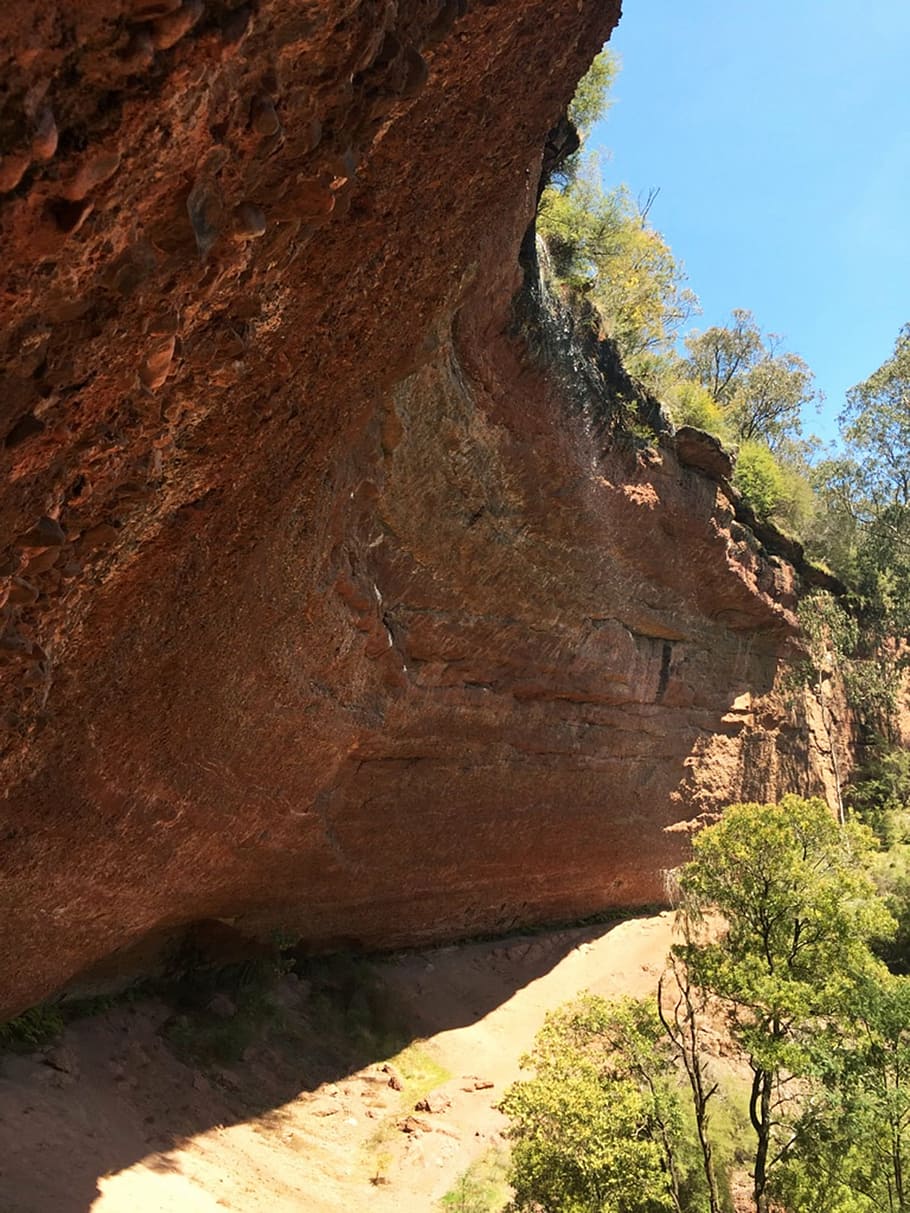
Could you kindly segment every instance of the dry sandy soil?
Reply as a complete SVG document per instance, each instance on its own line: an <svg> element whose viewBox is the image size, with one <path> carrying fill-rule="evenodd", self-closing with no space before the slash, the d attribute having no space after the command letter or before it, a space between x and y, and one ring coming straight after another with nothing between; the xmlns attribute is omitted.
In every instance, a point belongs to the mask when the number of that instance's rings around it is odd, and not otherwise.
<svg viewBox="0 0 910 1213"><path fill-rule="evenodd" d="M519 1056L527 1050L547 1011L586 989L607 995L644 994L653 989L671 940L672 917L664 914L608 926L577 928L397 955L373 961L376 983L401 1014L412 1043L391 1066L404 1088L396 1091L379 1054L347 1067L313 1066L285 1041L253 1045L235 1067L191 1067L178 1059L159 1031L172 1010L154 1001L123 1007L69 1026L60 1045L36 1055L8 1056L0 1061L0 1213L291 1213L425 1212L432 1209L470 1164L497 1144L505 1122L495 1103L519 1071ZM308 1016L306 983L286 977L279 989L288 1021ZM415 1098L433 1089L435 1111L414 1111ZM398 1127L410 1113L419 1122L410 1133Z"/></svg>

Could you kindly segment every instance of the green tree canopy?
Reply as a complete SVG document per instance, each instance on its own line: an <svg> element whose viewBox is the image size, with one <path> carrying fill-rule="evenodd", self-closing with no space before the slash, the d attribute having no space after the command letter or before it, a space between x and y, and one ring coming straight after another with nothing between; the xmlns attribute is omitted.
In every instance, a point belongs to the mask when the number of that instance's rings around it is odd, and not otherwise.
<svg viewBox="0 0 910 1213"><path fill-rule="evenodd" d="M722 409L734 439L739 442L761 440L772 449L785 438L799 432L801 407L816 398L812 373L804 360L794 353L781 350L781 337L772 333L763 333L750 311L735 309L728 326L714 326L703 332L695 332L686 338L685 375L701 385Z"/></svg>
<svg viewBox="0 0 910 1213"><path fill-rule="evenodd" d="M612 103L608 95L619 71L620 65L619 59L612 51L605 49L596 56L589 69L579 83L569 109L569 116L576 127L581 138L585 139L596 122L602 119L608 111Z"/></svg>
<svg viewBox="0 0 910 1213"><path fill-rule="evenodd" d="M824 465L822 489L834 526L843 537L834 554L841 566L838 571L852 579L864 599L881 616L885 630L910 635L910 325L903 326L891 356L869 378L848 392L848 405L840 419L846 447L846 458Z"/></svg>
<svg viewBox="0 0 910 1213"><path fill-rule="evenodd" d="M694 858L682 871L680 881L690 940L676 949L696 984L713 993L727 1009L731 1031L746 1053L752 1071L750 1118L756 1137L753 1175L756 1213L769 1209L769 1180L776 1166L786 1159L792 1137L793 1078L807 1072L812 1037L820 1020L838 1014L848 989L876 966L867 941L893 931L894 924L861 861L874 843L870 830L854 824L840 827L823 801L788 795L778 804L731 805L720 822L693 840Z"/></svg>
<svg viewBox="0 0 910 1213"><path fill-rule="evenodd" d="M500 1105L511 1120L513 1208L520 1213L670 1213L681 1210L683 1178L676 1151L682 1134L678 1096L668 1076L670 1053L654 1008L631 1000L614 1003L590 995L548 1016L531 1053L522 1063L535 1071L533 1078L511 1086Z"/></svg>
<svg viewBox="0 0 910 1213"><path fill-rule="evenodd" d="M773 1191L791 1213L908 1213L910 1209L910 979L878 973L851 991L849 1023L836 1034L819 1033L815 1046L816 1071L819 1078L812 1100L805 1101L795 1127L795 1146L773 1181Z"/></svg>
<svg viewBox="0 0 910 1213"><path fill-rule="evenodd" d="M562 187L549 186L544 192L538 215L538 231L549 246L556 274L576 292L583 294L594 306L600 318L604 335L615 340L629 370L640 375L653 372L655 359L670 358L675 333L697 308L697 298L684 286L685 272L660 233L653 228L624 185L604 191L596 159L590 157L575 178Z"/></svg>
<svg viewBox="0 0 910 1213"><path fill-rule="evenodd" d="M910 323L901 329L892 354L868 379L852 388L848 394L847 407L841 417L845 440L857 461L857 472L864 495L863 505L868 508L870 517L894 507L904 510L910 507Z"/></svg>

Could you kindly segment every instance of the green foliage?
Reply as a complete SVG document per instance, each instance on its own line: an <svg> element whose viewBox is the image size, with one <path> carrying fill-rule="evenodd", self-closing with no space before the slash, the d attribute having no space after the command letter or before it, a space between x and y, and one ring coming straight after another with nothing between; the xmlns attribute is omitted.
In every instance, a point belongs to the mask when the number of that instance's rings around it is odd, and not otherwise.
<svg viewBox="0 0 910 1213"><path fill-rule="evenodd" d="M512 1085L500 1105L511 1120L513 1209L530 1213L657 1213L680 1209L682 1183L677 1152L684 1132L678 1092L666 1076L669 1053L654 1009L632 1001L613 1003L589 996L549 1016L525 1065L534 1068L534 1078Z"/></svg>
<svg viewBox="0 0 910 1213"><path fill-rule="evenodd" d="M452 1077L449 1071L438 1062L428 1047L422 1042L412 1042L388 1058L404 1083L404 1102L410 1107L434 1089Z"/></svg>
<svg viewBox="0 0 910 1213"><path fill-rule="evenodd" d="M896 666L887 653L879 651L865 658L854 657L846 665L844 672L846 690L850 704L866 724L887 728L895 711L900 684L900 667Z"/></svg>
<svg viewBox="0 0 910 1213"><path fill-rule="evenodd" d="M854 823L840 828L823 801L788 795L778 805L749 803L729 807L721 821L693 840L694 857L679 876L688 941L674 950L687 966L692 981L726 1006L730 1033L747 1058L753 1075L749 1115L756 1139L753 1170L756 1213L766 1213L775 1173L794 1147L793 1110L799 1106L793 1080L811 1075L818 1035L824 1022L836 1022L849 1003L850 994L877 966L868 945L871 939L888 937L895 925L862 863L875 843L871 831Z"/></svg>
<svg viewBox="0 0 910 1213"><path fill-rule="evenodd" d="M698 306L694 295L684 287L684 271L662 236L651 225L624 185L605 192L600 182L596 161L589 160L582 171L562 188L550 186L543 193L538 215L538 231L549 247L555 271L571 290L583 294L595 306L604 334L615 340L628 368L635 374L646 368L654 375L656 359L668 356L674 333Z"/></svg>
<svg viewBox="0 0 910 1213"><path fill-rule="evenodd" d="M149 982L131 986L116 993L78 998L68 998L64 1001L43 1003L27 1010L12 1020L0 1024L0 1051L29 1051L45 1047L55 1042L61 1035L69 1023L100 1014L116 1006L122 1006L149 992L153 983Z"/></svg>
<svg viewBox="0 0 910 1213"><path fill-rule="evenodd" d="M739 449L735 467L734 484L759 516L765 518L772 517L782 502L786 491L783 472L771 451L763 442L748 439Z"/></svg>
<svg viewBox="0 0 910 1213"><path fill-rule="evenodd" d="M822 558L846 584L855 587L857 583L858 522L852 511L853 477L849 461L828 458L820 461L811 470L811 482L817 505L811 528L806 536L807 548L810 554Z"/></svg>
<svg viewBox="0 0 910 1213"><path fill-rule="evenodd" d="M883 942L875 949L891 971L898 974L910 974L910 846L905 840L893 844L877 858L872 870L877 884L898 925L894 938Z"/></svg>
<svg viewBox="0 0 910 1213"><path fill-rule="evenodd" d="M671 384L667 390L667 404L674 423L679 426L688 425L715 435L723 441L732 441L732 436L728 429L723 411L705 387L695 381L683 379Z"/></svg>
<svg viewBox="0 0 910 1213"><path fill-rule="evenodd" d="M588 71L581 79L569 108L569 116L582 139L586 138L594 124L604 117L612 104L608 96L609 91L618 75L620 64L618 57L610 50L604 49L594 59Z"/></svg>
<svg viewBox="0 0 910 1213"><path fill-rule="evenodd" d="M537 231L547 245L554 270L572 298L582 297L595 308L604 335L616 341L628 370L655 386L673 361L672 340L678 327L697 307L696 297L684 287L685 273L661 235L649 223L646 215L653 197L644 207L637 204L625 186L604 190L596 157L583 157L581 150L566 161L543 190L537 215ZM608 91L618 71L618 60L608 51L600 53L579 85L568 112L582 139L609 108Z"/></svg>
<svg viewBox="0 0 910 1213"><path fill-rule="evenodd" d="M816 591L800 600L797 611L802 633L808 644L812 678L818 677L829 661L838 669L857 647L859 635L855 618L849 614L835 597L827 591Z"/></svg>
<svg viewBox="0 0 910 1213"><path fill-rule="evenodd" d="M842 458L825 461L817 470L817 489L823 505L812 541L816 550L822 551L840 576L854 587L865 609L867 618L877 624L880 634L910 635L910 324L902 328L891 356L869 378L849 391L848 404L840 418L846 450Z"/></svg>
<svg viewBox="0 0 910 1213"><path fill-rule="evenodd" d="M803 441L785 437L777 443L774 451L781 477L781 494L772 519L781 528L803 540L810 532L818 509L810 459L818 440Z"/></svg>
<svg viewBox="0 0 910 1213"><path fill-rule="evenodd" d="M910 973L910 752L879 737L844 796L852 814L873 829L882 844L882 851L874 856L871 871L877 886L898 924L896 935L876 948L892 972Z"/></svg>
<svg viewBox="0 0 910 1213"><path fill-rule="evenodd" d="M629 369L636 374L649 365L653 376L654 368L648 357L667 351L676 331L698 306L694 294L683 286L685 276L682 265L673 255L663 236L652 226L623 186L613 193L619 220L611 240L592 250L595 280L590 296L601 316L605 333L616 342Z"/></svg>
<svg viewBox="0 0 910 1213"><path fill-rule="evenodd" d="M190 970L171 986L171 995L179 1012L165 1024L164 1035L176 1052L184 1058L205 1065L233 1063L241 1059L246 1049L259 1040L266 1038L281 1019L281 1010L273 994L276 981L286 971L280 958L265 957L220 967L204 966ZM212 1010L211 1002L218 995L227 997L236 1011L227 1017Z"/></svg>
<svg viewBox="0 0 910 1213"><path fill-rule="evenodd" d="M384 1050L379 1044L382 1035L376 1033L377 1043L359 1056L368 1056L372 1061L382 1059L388 1062L400 1081L401 1087L396 1107L379 1122L364 1147L372 1184L379 1186L389 1182L387 1171L395 1156L393 1144L401 1135L396 1123L431 1091L452 1077L451 1073L438 1063L432 1052L432 1046L423 1041L414 1041L395 1052ZM480 1170L473 1170L449 1195L463 1197L465 1209L477 1208L477 1213L486 1213L487 1205L477 1205L481 1191ZM339 1029L337 1024L329 1030L337 1034ZM447 1207L461 1208L458 1203ZM317 1038L323 1036L324 1032L318 1031ZM491 1206L495 1209L501 1208L501 1204ZM347 1043L350 1050L350 1038Z"/></svg>
<svg viewBox="0 0 910 1213"><path fill-rule="evenodd" d="M694 332L685 339L687 358L685 365L686 376L701 385L724 412L726 422L738 442L760 440L773 448L785 437L799 432L801 406L816 398L812 373L803 359L794 353L781 351L781 339L777 334L763 333L748 310L735 309L729 326L714 326L702 333Z"/></svg>
<svg viewBox="0 0 910 1213"><path fill-rule="evenodd" d="M746 1039L754 1039L759 1053L764 1049L763 1032L773 1025L778 1036L837 997L845 975L864 971L867 941L891 933L894 924L881 902L862 861L875 847L871 830L856 823L840 828L823 800L786 795L779 804L738 804L727 809L721 821L693 839L694 858L679 875L686 913L699 922L711 911L721 914L725 926L719 939L707 937L683 950L686 961L700 983L731 1003Z"/></svg>
<svg viewBox="0 0 910 1213"><path fill-rule="evenodd" d="M810 549L825 554L839 576L854 589L869 625L877 628L879 635L910 634L910 508L896 500L887 501L884 480L872 485L863 466L867 451L847 445L851 458L824 461L816 470L816 490L822 506L817 515L818 520L810 539ZM888 420L882 417L882 438Z"/></svg>
<svg viewBox="0 0 910 1213"><path fill-rule="evenodd" d="M440 1201L440 1207L450 1213L501 1213L508 1200L508 1186L507 1182L508 1158L502 1149L494 1149L483 1156L461 1175L454 1186Z"/></svg>
<svg viewBox="0 0 910 1213"><path fill-rule="evenodd" d="M848 612L828 591L815 591L801 600L797 612L810 659L794 671L795 677L806 685L819 685L828 669L842 676L850 705L868 729L887 728L896 705L900 676L899 668L885 651L875 648L875 637L864 634L855 615Z"/></svg>
<svg viewBox="0 0 910 1213"><path fill-rule="evenodd" d="M910 505L910 323L902 328L890 358L866 380L849 391L847 407L841 419L845 427L844 436L852 449L863 454L858 470L867 506L876 513L895 505L905 511Z"/></svg>
<svg viewBox="0 0 910 1213"><path fill-rule="evenodd" d="M910 1188L904 1175L905 1161L910 1154L910 1018L910 979L880 974L854 988L851 998L851 1022L847 1039L830 1037L819 1040L818 1069L821 1080L813 1099L805 1103L795 1129L798 1145L776 1177L775 1191L793 1213L817 1213L833 1209L841 1213L905 1213L910 1207Z"/></svg>
<svg viewBox="0 0 910 1213"><path fill-rule="evenodd" d="M713 1167L714 1148L749 1165L754 1179L753 1208L763 1213L910 1213L910 1193L903 1176L910 1138L910 979L889 975L869 947L889 935L895 925L867 870L875 840L866 825L839 826L822 800L787 796L778 804L737 804L693 840L693 859L680 872L682 942L675 946L654 1007L588 997L549 1017L528 1060L535 1076L508 1091L502 1106L512 1120L514 1209L523 1213L649 1213L659 1210L693 1213L726 1209L728 1196ZM737 1103L724 1098L704 1041L716 1032L721 1011L734 1057L730 1080L740 1084L739 1060L749 1069L748 1116L754 1146L746 1153L743 1127L731 1120ZM886 752L868 774L863 798L902 814L910 791L910 756ZM849 644L851 621L823 602L812 631L819 644L830 645L833 631ZM693 1111L684 1113L676 1066L688 1080ZM696 1179L693 1116L705 1172Z"/></svg>
<svg viewBox="0 0 910 1213"><path fill-rule="evenodd" d="M580 141L584 143L594 125L606 115L612 104L608 94L620 69L619 57L609 49L604 49L594 59L588 71L578 84L574 97L568 108L568 116L577 131ZM582 163L581 151L577 151L566 159L557 169L551 181L551 185L564 187L577 177Z"/></svg>
<svg viewBox="0 0 910 1213"><path fill-rule="evenodd" d="M555 273L570 287L579 291L590 290L596 269L594 259L597 249L608 247L622 222L621 208L615 194L605 192L600 185L592 160L587 172L562 188L548 186L541 198L537 220L537 230L547 243Z"/></svg>
<svg viewBox="0 0 910 1213"><path fill-rule="evenodd" d="M52 1004L41 1004L24 1012L17 1017L0 1025L0 1051L28 1051L44 1047L56 1040L64 1030L66 1021L60 1006Z"/></svg>
<svg viewBox="0 0 910 1213"><path fill-rule="evenodd" d="M910 820L910 751L890 745L879 739L847 794L849 806L858 819L870 826L885 846L890 847L907 839Z"/></svg>

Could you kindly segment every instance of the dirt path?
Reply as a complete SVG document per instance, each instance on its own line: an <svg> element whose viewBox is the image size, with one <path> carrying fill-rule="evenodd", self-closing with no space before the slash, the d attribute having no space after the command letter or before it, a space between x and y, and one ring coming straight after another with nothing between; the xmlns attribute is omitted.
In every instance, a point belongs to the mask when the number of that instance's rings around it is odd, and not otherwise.
<svg viewBox="0 0 910 1213"><path fill-rule="evenodd" d="M0 1213L279 1213L419 1213L428 1213L464 1170L498 1141L505 1122L494 1104L519 1073L518 1058L528 1049L547 1012L586 988L607 995L644 994L653 989L671 938L671 916L666 914L605 927L582 928L406 954L376 962L378 980L402 1006L415 1042L393 1062L395 1089L379 1055L357 1072L303 1092L299 1080L291 1097L278 1097L276 1074L286 1077L288 1061L267 1048L250 1050L242 1068L205 1073L178 1062L157 1032L165 1010L154 1006L111 1013L70 1027L62 1047L41 1058L6 1058L0 1071ZM431 1111L414 1111L415 1095L432 1092ZM409 1133L397 1127L410 1113L418 1122Z"/></svg>

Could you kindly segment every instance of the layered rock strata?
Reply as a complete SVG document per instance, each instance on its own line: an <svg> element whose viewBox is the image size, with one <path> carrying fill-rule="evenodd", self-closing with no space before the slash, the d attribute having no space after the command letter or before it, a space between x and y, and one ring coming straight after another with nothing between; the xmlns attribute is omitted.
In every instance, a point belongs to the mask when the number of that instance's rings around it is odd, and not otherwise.
<svg viewBox="0 0 910 1213"><path fill-rule="evenodd" d="M821 787L825 762L810 727L775 693L781 659L793 633L797 573L738 521L723 482L680 460L668 435L651 451L605 432L601 405L619 390L604 369L578 367L580 388L559 349L534 335L540 306L521 294L520 246L533 214L546 136L619 13L613 0L260 0L28 1L0 13L3 288L2 387L3 802L0 817L0 1011L10 1015L109 958L129 969L131 950L203 920L225 920L243 932L293 931L318 946L415 942L660 900L690 823L732 798Z"/></svg>

